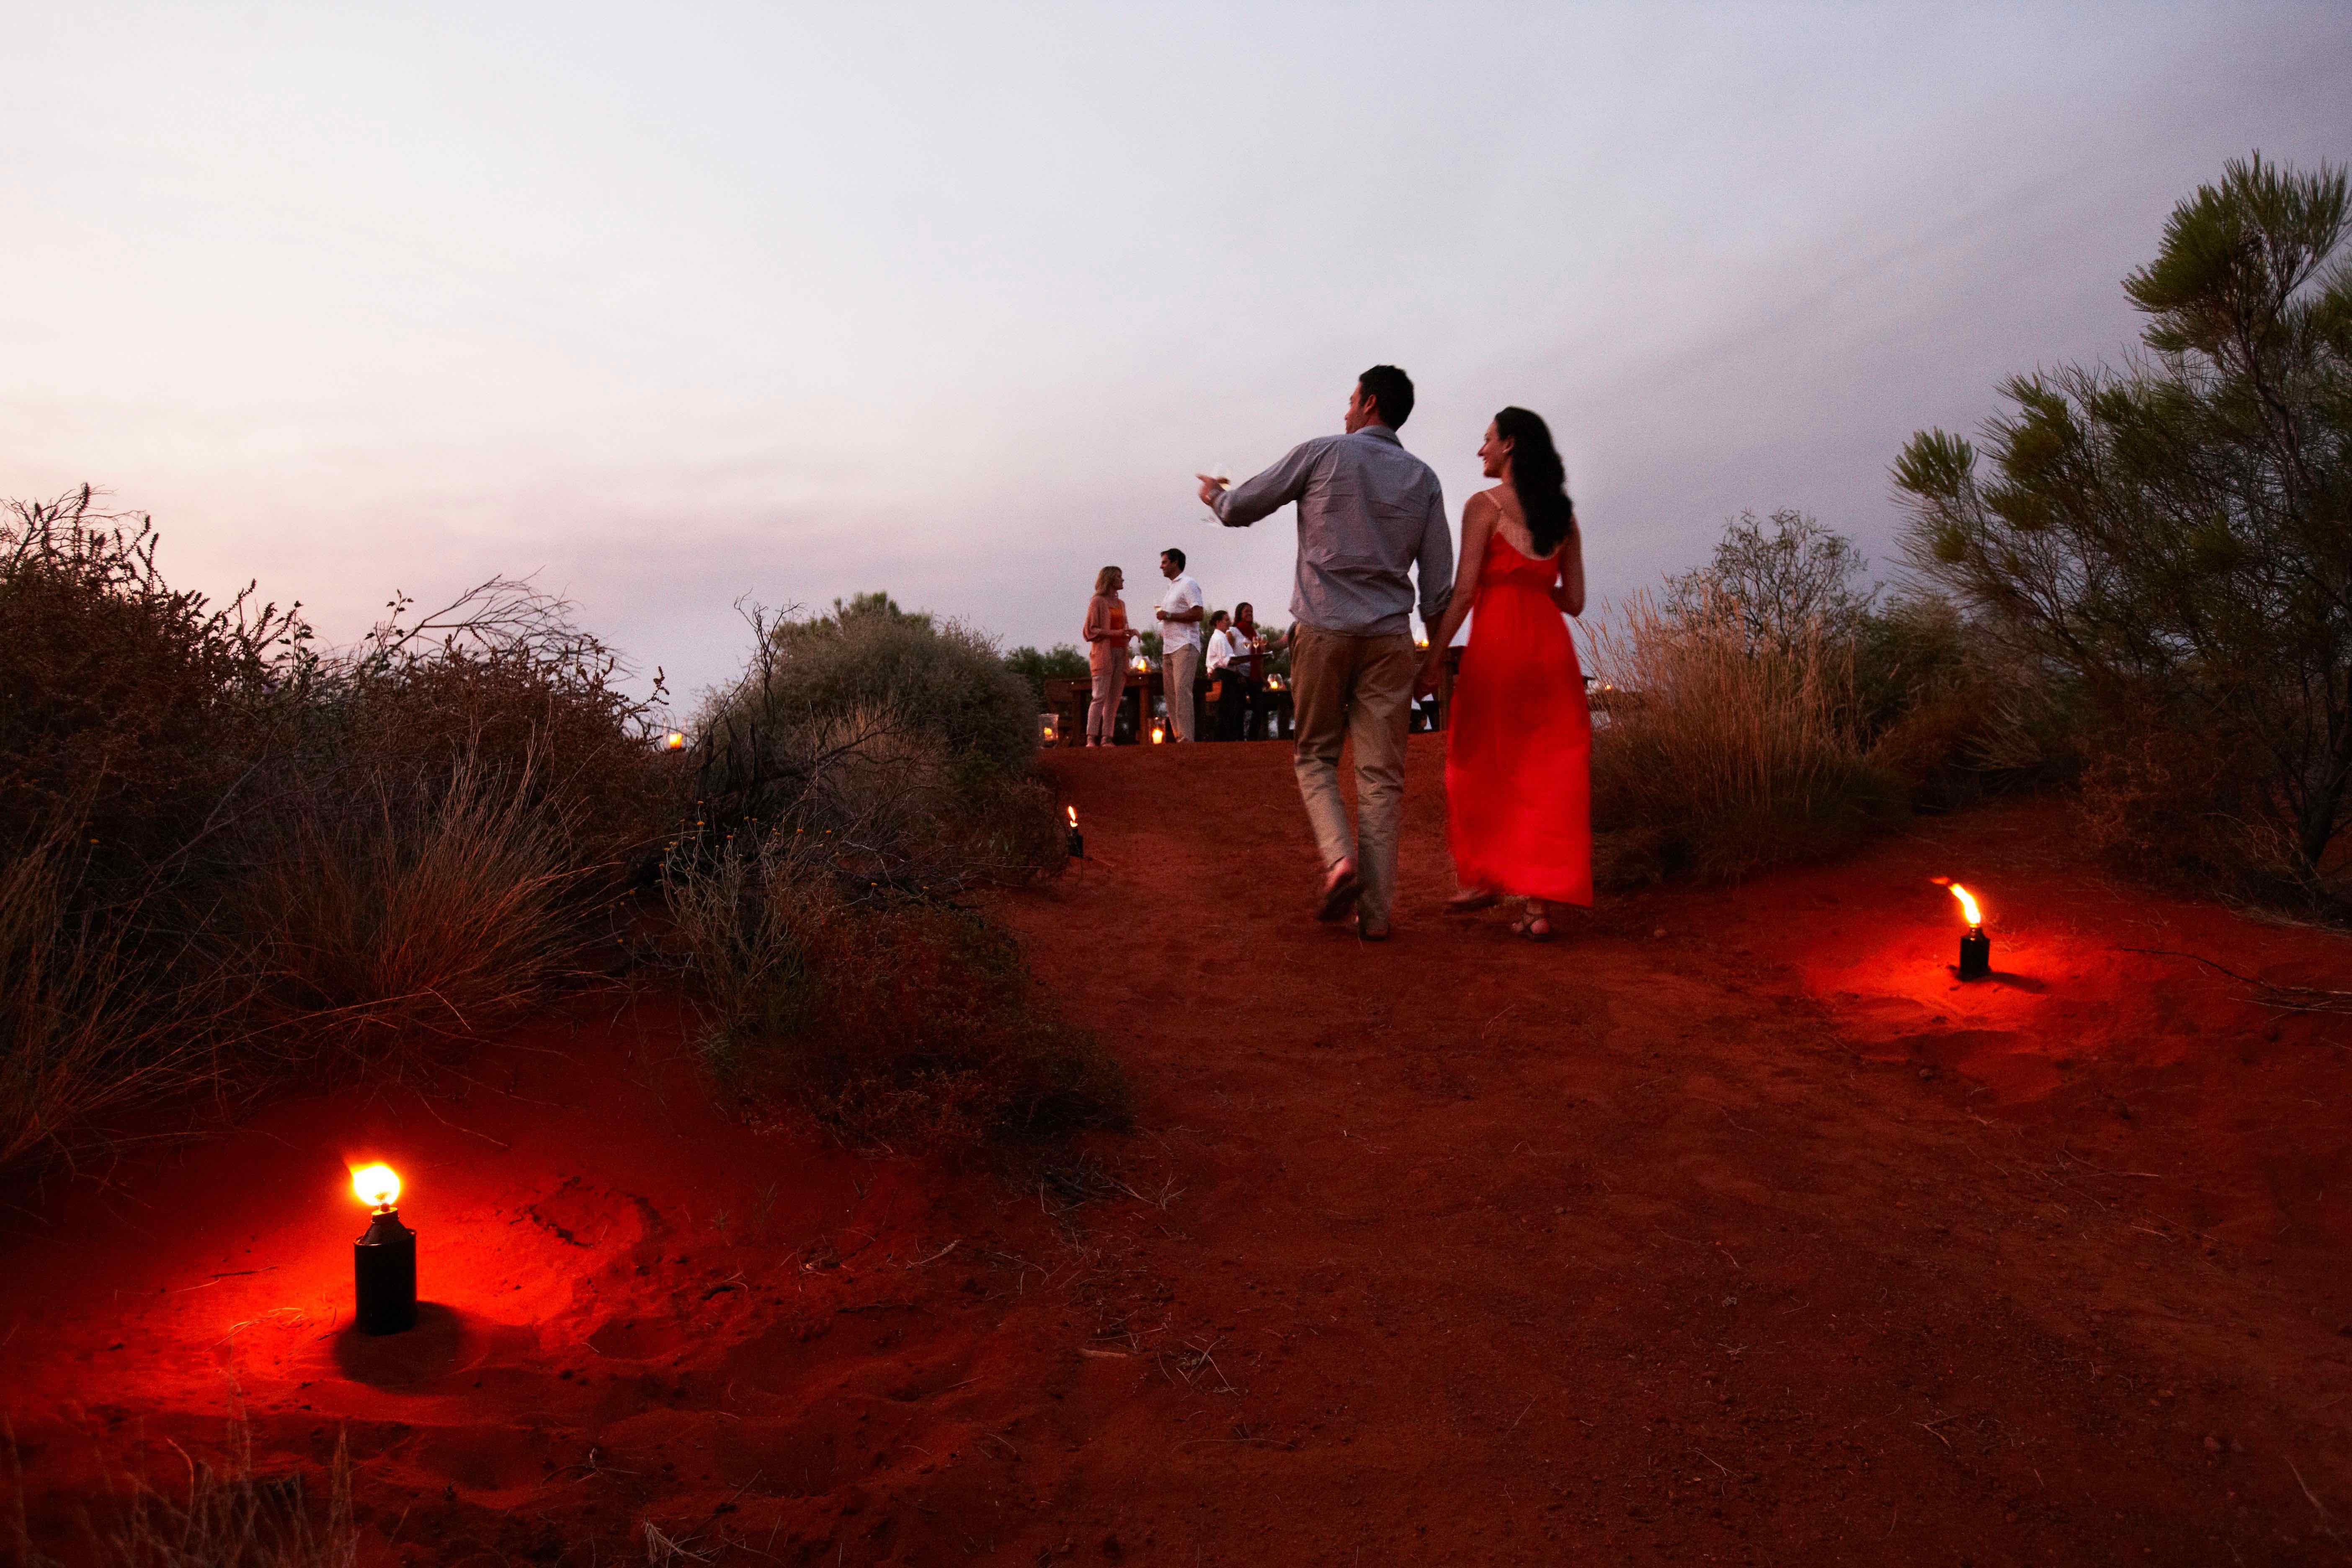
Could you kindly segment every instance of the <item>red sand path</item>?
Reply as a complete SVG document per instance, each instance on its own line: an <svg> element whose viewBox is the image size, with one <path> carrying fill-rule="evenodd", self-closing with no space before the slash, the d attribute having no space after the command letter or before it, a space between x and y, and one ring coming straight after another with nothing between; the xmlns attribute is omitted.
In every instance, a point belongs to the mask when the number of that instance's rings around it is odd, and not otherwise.
<svg viewBox="0 0 2352 1568"><path fill-rule="evenodd" d="M2346 1126L2352 1019L2276 1014L2193 963L2123 951L2175 948L2277 983L2352 987L2352 942L2116 889L2080 862L2054 806L2007 807L1929 823L1852 862L1723 889L1611 900L1549 948L1509 939L1498 915L1449 922L1436 750L1416 739L1398 939L1373 948L1304 918L1314 865L1279 745L1055 753L1047 766L1083 816L1092 862L1053 888L997 900L1044 978L1119 1050L1139 1082L1139 1128L1031 1191L989 1173L840 1153L803 1129L755 1133L720 1120L681 1055L686 1022L659 999L587 1012L478 1055L454 1096L335 1094L275 1107L223 1139L124 1161L110 1190L56 1190L0 1233L0 1370L36 1534L62 1543L104 1469L140 1464L170 1479L241 1403L261 1469L314 1467L348 1434L370 1562L642 1561L646 1521L718 1561L811 1563L2331 1563L2352 1543L2352 1173ZM345 1156L402 1163L433 1309L416 1334L371 1342L349 1334ZM1958 928L1934 873L1978 885L1994 923L1996 982L1960 989L1948 974Z"/></svg>

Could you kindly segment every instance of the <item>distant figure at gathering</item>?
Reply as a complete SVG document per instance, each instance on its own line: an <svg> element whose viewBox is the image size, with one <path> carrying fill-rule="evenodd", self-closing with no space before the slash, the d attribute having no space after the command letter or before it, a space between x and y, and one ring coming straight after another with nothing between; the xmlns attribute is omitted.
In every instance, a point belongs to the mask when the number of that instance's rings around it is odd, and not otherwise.
<svg viewBox="0 0 2352 1568"><path fill-rule="evenodd" d="M1124 602L1119 596L1123 587L1123 573L1118 566L1107 565L1098 572L1085 617L1083 634L1088 651L1092 692L1086 720L1086 742L1088 747L1111 744L1122 699L1130 642L1139 635L1129 626Z"/></svg>
<svg viewBox="0 0 2352 1568"><path fill-rule="evenodd" d="M1262 665L1276 645L1256 627L1253 605L1245 600L1228 616L1221 610L1213 618L1207 658L1219 741L1234 742L1256 738L1259 721L1267 714Z"/></svg>
<svg viewBox="0 0 2352 1568"><path fill-rule="evenodd" d="M1467 914L1511 899L1525 900L1514 934L1548 942L1559 907L1592 904L1590 769L1592 732L1584 679L1566 618L1581 615L1587 596L1580 531L1560 455L1542 417L1515 405L1496 414L1477 451L1489 487L1464 507L1458 565L1437 475L1398 439L1416 401L1412 381L1396 366L1374 365L1349 394L1341 434L1305 441L1273 467L1235 486L1221 476L1200 475L1200 498L1226 527L1244 527L1295 504L1298 537L1289 631L1268 638L1247 602L1211 615L1178 547L1160 556L1167 587L1157 606L1170 739L1195 740L1196 682L1204 658L1216 740L1249 740L1271 719L1266 662L1287 652L1297 781L1323 868L1314 907L1320 921L1351 921L1363 942L1384 942L1392 935L1410 713L1442 687L1453 639L1470 625L1446 708L1444 779L1457 886L1445 909ZM1112 743L1132 644L1118 567L1102 568L1084 621L1094 683L1086 725L1087 746ZM1353 821L1339 774L1346 746L1353 750ZM1417 647L1412 628L1416 602L1427 641Z"/></svg>
<svg viewBox="0 0 2352 1568"><path fill-rule="evenodd" d="M1196 739L1194 702L1191 700L1202 653L1203 595L1199 583L1185 574L1186 558L1183 550L1172 547L1161 552L1160 568L1170 585L1160 600L1156 615L1161 626L1162 669L1171 741L1189 743Z"/></svg>

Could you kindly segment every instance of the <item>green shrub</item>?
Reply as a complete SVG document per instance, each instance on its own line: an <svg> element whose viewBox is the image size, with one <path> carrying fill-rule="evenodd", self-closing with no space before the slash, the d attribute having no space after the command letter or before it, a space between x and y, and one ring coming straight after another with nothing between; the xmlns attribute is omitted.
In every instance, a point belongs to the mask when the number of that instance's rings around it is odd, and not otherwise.
<svg viewBox="0 0 2352 1568"><path fill-rule="evenodd" d="M700 724L706 735L730 729L772 732L865 714L900 731L934 740L950 752L980 757L1002 768L1021 769L1033 758L1036 742L1034 699L1024 679L1007 668L992 644L969 627L900 610L886 595L871 593L837 605L831 615L754 626L762 645L744 679L714 700Z"/></svg>
<svg viewBox="0 0 2352 1568"><path fill-rule="evenodd" d="M2179 870L2213 870L2215 855L2233 863L2231 881L2304 903L2352 910L2338 849L2352 816L2352 268L2332 260L2352 213L2342 171L2285 172L2255 156L2174 209L2154 260L2126 281L2148 353L2118 370L2071 366L2011 380L2001 389L2014 409L1983 428L1992 474L1979 476L1976 447L1939 430L1915 435L1894 468L1912 511L1905 548L1919 574L1955 593L1985 634L2000 637L2019 662L2055 673L2087 719L2089 809L2103 835L2139 865L2180 852ZM2235 821L2228 835L2181 830L2220 816Z"/></svg>
<svg viewBox="0 0 2352 1568"><path fill-rule="evenodd" d="M832 836L844 878L933 897L976 883L1019 883L1065 866L1049 792L1033 776L1036 723L1029 689L977 634L901 611L884 595L872 594L816 620L769 623L753 615L754 647L744 677L706 703L696 753L700 815L677 852L700 855L732 834L756 837L778 826Z"/></svg>
<svg viewBox="0 0 2352 1568"><path fill-rule="evenodd" d="M1048 679L1088 679L1091 672L1087 655L1074 645L1063 644L1045 651L1027 646L1017 647L1003 656L1004 666L1029 684L1038 711L1045 708L1045 685Z"/></svg>

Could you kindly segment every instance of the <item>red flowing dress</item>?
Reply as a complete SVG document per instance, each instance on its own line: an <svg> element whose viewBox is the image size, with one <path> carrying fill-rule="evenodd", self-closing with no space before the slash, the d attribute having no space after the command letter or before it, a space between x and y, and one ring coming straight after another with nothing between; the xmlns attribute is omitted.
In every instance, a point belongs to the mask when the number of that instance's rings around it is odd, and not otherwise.
<svg viewBox="0 0 2352 1568"><path fill-rule="evenodd" d="M1590 799L1591 716L1580 665L1564 615L1549 595L1561 572L1561 554L1539 561L1524 556L1497 529L1490 537L1475 585L1472 627L1453 691L1445 764L1451 843L1462 886L1589 907L1592 901Z"/></svg>

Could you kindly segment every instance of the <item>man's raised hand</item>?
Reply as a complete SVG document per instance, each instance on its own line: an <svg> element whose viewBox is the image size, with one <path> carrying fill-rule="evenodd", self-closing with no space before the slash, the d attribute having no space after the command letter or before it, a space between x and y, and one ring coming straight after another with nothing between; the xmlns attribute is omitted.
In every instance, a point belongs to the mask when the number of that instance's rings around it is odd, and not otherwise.
<svg viewBox="0 0 2352 1568"><path fill-rule="evenodd" d="M1206 474L1196 474L1196 478L1201 481L1199 495L1202 501L1213 509L1216 499L1226 488L1226 482L1221 478Z"/></svg>

